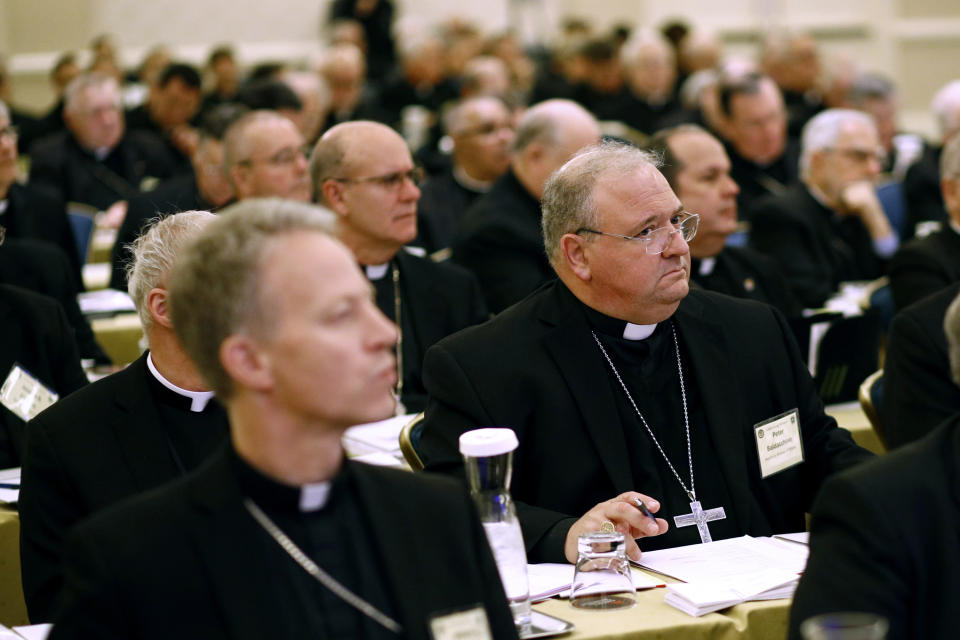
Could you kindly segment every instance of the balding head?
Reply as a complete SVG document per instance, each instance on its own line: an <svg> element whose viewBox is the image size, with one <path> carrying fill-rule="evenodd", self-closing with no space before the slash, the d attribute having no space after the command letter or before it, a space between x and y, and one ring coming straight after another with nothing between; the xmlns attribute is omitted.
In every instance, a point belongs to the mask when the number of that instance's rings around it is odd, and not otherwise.
<svg viewBox="0 0 960 640"><path fill-rule="evenodd" d="M514 137L511 115L507 107L498 97L477 97L464 100L448 110L444 119L445 130L453 141L453 164L467 173L470 177L480 181L491 182L504 173L509 166L511 156L510 152Z"/></svg>
<svg viewBox="0 0 960 640"><path fill-rule="evenodd" d="M257 110L242 116L228 128L224 140L224 166L238 199L257 197L275 197L304 201L310 201L310 183L306 159L303 152L304 138L294 123L278 113L266 110Z"/></svg>
<svg viewBox="0 0 960 640"><path fill-rule="evenodd" d="M347 112L352 111L360 99L366 79L366 64L363 52L357 47L351 44L340 44L327 51L320 66L320 73L326 82L330 90L331 110L335 112Z"/></svg>
<svg viewBox="0 0 960 640"><path fill-rule="evenodd" d="M354 121L340 124L327 131L318 142L311 156L310 171L317 200L329 207L339 216L338 236L354 252L361 264L379 264L387 261L404 245L416 236L416 207L420 194L417 184L419 176L405 142L392 128L370 121Z"/></svg>
<svg viewBox="0 0 960 640"><path fill-rule="evenodd" d="M580 105L570 100L554 99L542 102L530 108L523 116L518 125L514 142L514 157L512 168L517 177L529 193L539 200L548 177L580 149L600 141L600 131L596 119Z"/></svg>

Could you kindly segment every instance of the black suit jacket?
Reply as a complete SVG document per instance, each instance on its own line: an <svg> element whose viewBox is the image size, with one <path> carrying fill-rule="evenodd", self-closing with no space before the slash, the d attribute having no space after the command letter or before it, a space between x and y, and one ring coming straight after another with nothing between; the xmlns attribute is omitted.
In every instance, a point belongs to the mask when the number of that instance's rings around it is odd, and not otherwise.
<svg viewBox="0 0 960 640"><path fill-rule="evenodd" d="M917 224L924 221L939 221L946 223L948 219L944 204L940 182L940 160L942 153L942 146L926 146L920 159L910 166L904 177L903 186L907 212L907 237L913 236Z"/></svg>
<svg viewBox="0 0 960 640"><path fill-rule="evenodd" d="M691 281L705 289L741 298L754 300L775 306L788 318L798 317L802 310L802 306L792 292L777 263L767 256L749 248L741 247L726 247L715 257L715 263L711 273L704 275L699 272L700 260L694 260L691 269Z"/></svg>
<svg viewBox="0 0 960 640"><path fill-rule="evenodd" d="M146 223L158 217L165 217L179 212L193 210L210 210L212 206L200 196L194 173L174 177L157 186L153 191L137 196L129 201L127 213L118 231L116 239L111 251L111 265L112 269L110 287L123 291L127 291L126 265L133 258L126 246L133 242L146 231Z"/></svg>
<svg viewBox="0 0 960 640"><path fill-rule="evenodd" d="M64 537L75 524L92 514L127 497L152 489L182 475L172 456L159 411L148 381L149 372L145 354L127 368L103 379L51 407L30 421L20 497L22 578L30 619L36 622L52 620L58 605L62 586L61 554Z"/></svg>
<svg viewBox="0 0 960 640"><path fill-rule="evenodd" d="M764 197L781 195L788 188L798 181L798 167L799 147L792 140L788 140L783 155L768 166L760 166L741 156L731 144L725 144L726 150L731 162L731 177L737 184L740 190L737 198L738 210L744 219L750 220L754 205Z"/></svg>
<svg viewBox="0 0 960 640"><path fill-rule="evenodd" d="M34 143L31 155L30 184L45 190L66 202L79 202L104 210L117 201L130 199L138 194L143 178L152 177L163 179L172 175L173 163L160 140L144 131L128 131L103 161L99 161L91 154L82 148L67 130L49 136Z"/></svg>
<svg viewBox="0 0 960 640"><path fill-rule="evenodd" d="M896 308L902 309L960 280L960 234L947 223L942 229L923 238L916 238L901 247L891 260L889 267L890 286Z"/></svg>
<svg viewBox="0 0 960 640"><path fill-rule="evenodd" d="M30 185L12 184L8 193L8 208L0 218L0 224L6 227L6 237L32 239L48 242L59 247L68 258L70 270L69 275L77 291L83 291L81 260L78 254L77 244L67 215L64 201Z"/></svg>
<svg viewBox="0 0 960 640"><path fill-rule="evenodd" d="M61 399L87 384L87 379L82 369L73 332L60 305L52 298L5 284L0 284L0 378L0 385L16 363L58 394ZM0 469L19 466L23 455L24 421L5 407L0 406Z"/></svg>
<svg viewBox="0 0 960 640"><path fill-rule="evenodd" d="M570 524L595 505L628 490L644 490L633 485L624 425L617 409L615 384L595 343L583 307L560 281L546 287L483 325L465 330L443 341L428 352L423 372L430 397L419 445L427 470L462 473L458 441L460 433L485 424L514 429L521 445L515 453L512 492L516 499L531 561L563 562L563 541ZM688 378L696 384L713 442L718 443L717 458L734 503L726 512L744 534L761 535L804 529L804 517L825 476L870 456L826 415L784 319L770 306L694 289L674 314L680 338L690 358ZM799 410L806 462L761 480L753 425L793 409Z"/></svg>
<svg viewBox="0 0 960 640"><path fill-rule="evenodd" d="M428 254L451 246L455 238L461 220L468 209L482 194L463 186L455 179L452 169L447 169L441 174L430 178L421 186L421 195L418 205L418 239L413 243L425 248Z"/></svg>
<svg viewBox="0 0 960 640"><path fill-rule="evenodd" d="M291 607L280 602L291 597L289 582L277 567L294 561L259 527L242 505L243 496L226 448L201 468L180 481L104 513L77 528L66 550L68 590L64 615L58 620L51 638L155 638L258 639L272 637L309 637L311 630L294 628L296 621L277 619L277 612ZM364 516L371 524L369 535L375 543L370 550L382 569L406 638L427 640L428 616L467 606L484 605L495 638L517 638L499 578L473 504L465 492L445 479L348 462Z"/></svg>
<svg viewBox="0 0 960 640"><path fill-rule="evenodd" d="M478 277L489 309L496 314L526 296L546 281L553 280L555 275L545 253L541 231L541 204L522 185L511 169L495 182L489 191L474 202L462 221L453 249L453 261L467 268Z"/></svg>
<svg viewBox="0 0 960 640"><path fill-rule="evenodd" d="M949 305L960 293L960 281L906 308L895 316L889 331L884 369L881 418L886 446L892 449L921 438L936 426L960 411L960 389L952 383L947 341L943 326L944 316Z"/></svg>
<svg viewBox="0 0 960 640"><path fill-rule="evenodd" d="M80 357L93 359L99 364L109 364L110 360L97 342L91 327L79 308L76 288L72 278L68 258L55 246L45 242L26 239L6 239L0 246L0 282L20 287L54 298L63 308L70 324L74 331Z"/></svg>
<svg viewBox="0 0 960 640"><path fill-rule="evenodd" d="M890 623L887 640L911 640L919 638L952 638L956 636L956 599L960 586L960 484L960 418L954 417L917 443L832 478L824 488L813 509L809 561L795 595L790 618L791 638L799 638L798 625L806 618L823 613L842 611L862 611L883 615Z"/></svg>
<svg viewBox="0 0 960 640"><path fill-rule="evenodd" d="M447 263L437 263L402 250L395 257L399 268L401 297L403 303L401 314L405 331L413 330L413 335L404 335L403 350L404 383L402 400L408 412L419 412L426 406L426 391L422 378L422 366L424 355L429 347L449 335L469 326L483 322L489 318L477 280L472 274L459 266ZM381 309L391 318L394 313L392 299L388 308Z"/></svg>
<svg viewBox="0 0 960 640"><path fill-rule="evenodd" d="M804 306L810 308L819 307L837 288L840 282L847 280L870 279L882 276L885 266L875 253L871 237L862 222L854 216L839 217L815 199L804 184L795 184L780 196L771 196L758 201L751 217L751 246L775 259L778 263L796 295Z"/></svg>

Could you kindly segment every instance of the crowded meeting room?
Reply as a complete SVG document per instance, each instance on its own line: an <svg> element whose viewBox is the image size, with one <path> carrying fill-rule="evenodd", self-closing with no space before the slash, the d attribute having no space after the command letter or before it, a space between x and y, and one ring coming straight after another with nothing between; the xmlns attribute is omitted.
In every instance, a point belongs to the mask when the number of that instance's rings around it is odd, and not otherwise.
<svg viewBox="0 0 960 640"><path fill-rule="evenodd" d="M0 640L330 638L653 640L900 640L957 638L952 605L960 596L960 71L960 4L950 0L673 0L287 0L270 4L249 0L35 0L0 3L0 428Z"/></svg>

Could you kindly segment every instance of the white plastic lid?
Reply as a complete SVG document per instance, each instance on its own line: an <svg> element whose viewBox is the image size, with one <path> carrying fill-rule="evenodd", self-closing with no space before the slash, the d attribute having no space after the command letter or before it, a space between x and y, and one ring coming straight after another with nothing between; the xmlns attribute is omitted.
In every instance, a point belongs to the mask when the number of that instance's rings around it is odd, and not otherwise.
<svg viewBox="0 0 960 640"><path fill-rule="evenodd" d="M515 450L518 446L518 440L513 430L508 428L483 428L469 431L462 434L459 439L459 448L462 455L473 457L484 457L504 454Z"/></svg>

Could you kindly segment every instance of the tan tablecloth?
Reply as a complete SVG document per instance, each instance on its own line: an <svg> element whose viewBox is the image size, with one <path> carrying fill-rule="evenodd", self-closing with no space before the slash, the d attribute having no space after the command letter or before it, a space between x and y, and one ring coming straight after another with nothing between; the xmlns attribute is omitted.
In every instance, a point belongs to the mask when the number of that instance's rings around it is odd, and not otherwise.
<svg viewBox="0 0 960 640"><path fill-rule="evenodd" d="M879 438L859 404L855 402L826 406L826 412L836 420L839 426L849 430L857 444L878 455L883 455L886 451Z"/></svg>
<svg viewBox="0 0 960 640"><path fill-rule="evenodd" d="M755 640L779 640L786 637L790 603L789 599L744 603L724 611L697 617L690 616L664 603L666 589L658 588L637 593L637 604L633 608L619 611L586 611L573 608L567 600L553 599L534 605L535 610L569 621L575 625L575 631L563 638L599 640L625 639L716 640L748 639Z"/></svg>
<svg viewBox="0 0 960 640"><path fill-rule="evenodd" d="M22 588L19 551L19 516L16 510L5 506L0 506L0 623L9 627L29 624Z"/></svg>
<svg viewBox="0 0 960 640"><path fill-rule="evenodd" d="M110 318L93 320L91 324L97 341L115 364L124 365L136 360L141 353L138 343L143 334L138 315L134 313L125 313Z"/></svg>

